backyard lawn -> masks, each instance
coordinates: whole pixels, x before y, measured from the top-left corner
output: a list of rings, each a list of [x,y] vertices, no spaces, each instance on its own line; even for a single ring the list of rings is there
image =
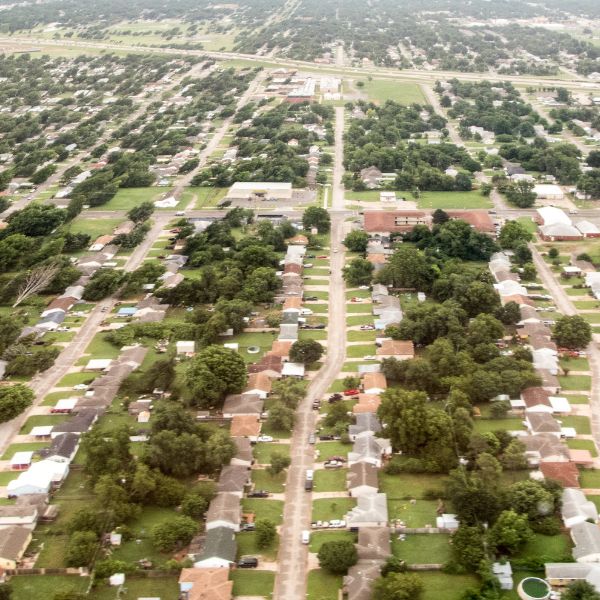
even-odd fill
[[[12,444],[6,449],[4,453],[0,458],[0,460],[10,460],[15,453],[18,452],[37,451],[50,445],[50,442],[31,442],[29,443],[18,443]]]
[[[157,597],[166,599],[178,597],[179,589],[178,581],[176,576],[170,577],[134,578],[128,575],[126,581],[118,600],[137,600],[141,598]],[[101,585],[91,591],[89,596],[90,600],[114,600],[116,596],[114,587],[106,585]]]
[[[392,550],[394,555],[399,558],[404,560],[409,564],[444,564],[450,559],[451,553],[450,536],[447,534],[407,534],[403,542],[396,536],[392,536]]]
[[[398,475],[390,475],[379,470],[379,486],[380,492],[387,494],[389,499],[404,499],[413,498],[422,499],[430,492],[439,490],[441,496],[445,487],[446,477],[436,475],[403,473]]]
[[[397,519],[403,522],[406,527],[416,528],[424,527],[428,525],[435,526],[436,520],[436,509],[438,504],[436,501],[418,500],[413,504],[408,500],[396,500],[388,498],[388,512],[390,521]]]
[[[464,575],[453,575],[440,572],[428,572],[418,575],[423,579],[424,588],[421,600],[458,600],[463,597],[465,591],[470,588],[476,589],[480,586],[477,580],[474,576]]]
[[[560,534],[553,536],[534,534],[533,539],[525,544],[525,545],[515,556],[519,558],[539,559],[543,562],[558,562],[569,561],[571,557],[571,551],[572,545],[569,538],[566,534]]]
[[[51,598],[58,592],[85,592],[89,583],[89,577],[71,576],[45,575],[43,576],[22,575],[10,577],[10,583],[13,591],[12,600],[29,600]],[[114,587],[112,590],[114,599]]]

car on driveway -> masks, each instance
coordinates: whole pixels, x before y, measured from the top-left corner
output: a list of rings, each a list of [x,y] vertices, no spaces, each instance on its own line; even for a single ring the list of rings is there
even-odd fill
[[[273,442],[274,440],[272,436],[266,435],[261,435],[257,437],[257,441],[260,442]]]
[[[361,325],[360,328],[361,331],[370,331],[375,329],[376,328],[372,325]]]
[[[338,461],[332,460],[328,460],[324,462],[324,468],[329,469],[335,469],[343,467],[343,463]]]
[[[238,568],[256,568],[258,565],[258,558],[251,556],[242,556],[238,562],[237,565]]]
[[[351,389],[343,391],[344,395],[345,396],[354,396],[360,394],[360,390],[356,389]]]
[[[267,490],[253,490],[255,491],[248,492],[247,497],[250,498],[267,498],[271,495],[270,494]]]

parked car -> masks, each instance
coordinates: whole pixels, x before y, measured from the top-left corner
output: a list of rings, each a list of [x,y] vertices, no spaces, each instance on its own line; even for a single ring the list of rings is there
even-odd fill
[[[343,467],[343,463],[338,461],[332,460],[327,460],[329,461],[325,461],[324,466],[327,469],[335,469]]]
[[[247,495],[248,498],[267,498],[271,495],[270,494],[267,490],[256,490],[249,492]]]
[[[301,538],[302,544],[306,544],[305,545],[309,544],[310,540],[310,532],[311,531],[306,530],[302,531]]]
[[[334,440],[334,436],[329,434],[325,434],[327,435],[319,435],[319,440],[322,441],[330,441]]]
[[[370,288],[370,287],[366,285],[359,286],[359,289],[362,290],[369,290]]]
[[[241,532],[248,532],[255,531],[255,523],[246,523],[242,525],[240,529]]]
[[[333,456],[328,460],[333,461],[335,461],[342,462],[342,463],[346,462],[346,458],[341,456]]]
[[[360,330],[363,331],[370,331],[375,329],[376,328],[372,325],[362,325],[361,327],[360,325]]]
[[[256,568],[258,565],[258,558],[251,556],[242,556],[238,562],[237,565],[238,568]]]
[[[300,308],[300,314],[308,316],[313,315],[313,311],[310,309],[306,308],[302,308],[301,310]]]
[[[311,433],[310,435],[309,433],[308,442],[309,444],[314,445],[316,441],[316,437],[315,434]]]
[[[315,400],[314,402],[313,400],[312,406],[313,410],[319,410],[320,408],[321,403],[320,400]]]
[[[354,396],[359,394],[361,390],[355,389],[344,390],[344,396]]]
[[[336,519],[329,521],[329,527],[332,528],[341,528],[345,527],[346,524],[345,520]]]
[[[308,301],[318,301],[318,298],[315,296],[307,296],[303,298],[305,299],[303,300]]]
[[[268,435],[261,435],[257,437],[257,441],[260,442],[273,442],[273,437]]]
[[[306,480],[305,483],[305,491],[309,491],[308,492],[312,491],[313,487],[313,481],[311,480]]]

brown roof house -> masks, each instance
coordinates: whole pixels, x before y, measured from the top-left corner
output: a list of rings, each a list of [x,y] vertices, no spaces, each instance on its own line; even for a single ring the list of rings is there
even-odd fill
[[[273,342],[271,350],[266,354],[281,358],[284,361],[289,359],[289,353],[293,343],[291,340],[275,340]]]
[[[563,487],[572,488],[579,488],[579,471],[574,462],[542,462],[539,466],[540,471],[541,471],[546,479],[551,479],[560,483]]]
[[[526,410],[525,413],[525,419],[528,430],[533,436],[542,433],[548,433],[554,435],[559,439],[561,435],[561,426],[551,414],[543,412],[533,412]]]
[[[364,413],[376,413],[381,403],[381,397],[377,394],[359,394],[359,399],[358,403],[353,406],[353,413],[356,415]]]
[[[363,377],[362,383],[364,394],[380,394],[384,392],[387,388],[387,382],[386,378],[384,374],[379,372],[374,373],[366,373]]]
[[[251,441],[256,441],[260,433],[261,423],[258,417],[254,415],[236,415],[232,417],[230,432],[231,437],[245,437]]]
[[[373,584],[381,575],[381,568],[385,562],[378,560],[374,561],[366,560],[359,560],[359,562],[348,570],[348,574],[343,577],[342,600],[371,600]]]
[[[376,353],[379,358],[395,358],[398,360],[406,360],[414,358],[414,345],[412,341],[398,340],[385,340],[379,348],[378,346]]]
[[[392,233],[406,232],[412,230],[415,225],[425,225],[429,226],[431,217],[427,212],[418,210],[364,210],[364,228],[368,233],[386,236]]]
[[[390,529],[387,527],[364,527],[359,529],[358,536],[358,541],[356,545],[359,560],[385,560],[391,556]]]
[[[244,394],[250,394],[257,395],[263,400],[267,397],[271,390],[272,383],[271,380],[265,372],[261,372],[259,373],[254,373],[249,376],[247,385]]]
[[[186,600],[231,600],[232,596],[233,581],[229,580],[229,574],[228,569],[218,568],[184,568],[180,573],[179,581],[180,597]]]

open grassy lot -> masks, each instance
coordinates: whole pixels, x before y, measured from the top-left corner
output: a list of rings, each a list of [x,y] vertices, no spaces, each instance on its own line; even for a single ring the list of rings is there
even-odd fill
[[[94,219],[89,219],[77,218],[70,224],[69,231],[74,234],[79,233],[84,233],[90,235],[93,240],[102,235],[109,234],[124,220],[119,218],[113,219],[102,218]]]
[[[568,376],[560,376],[558,377],[562,390],[568,390],[585,391],[591,389],[591,377],[584,375],[570,375]]]
[[[532,219],[531,217],[520,217],[516,219],[519,223],[531,233],[535,233],[537,229],[537,225],[536,224]]]
[[[252,469],[251,474],[252,480],[256,489],[266,490],[272,493],[278,493],[283,492],[285,488],[284,485],[286,477],[285,471],[274,476],[264,469]]]
[[[443,564],[449,560],[451,553],[450,536],[446,534],[408,534],[404,541],[399,540],[397,536],[392,536],[392,551],[395,556],[404,560],[409,564]]]
[[[11,577],[10,582],[13,591],[12,600],[30,600],[47,598],[51,598],[59,592],[85,592],[89,583],[89,577],[71,576],[47,575],[42,576],[24,575]],[[114,598],[114,587],[112,589]]]
[[[403,473],[398,475],[390,475],[379,470],[379,488],[382,493],[386,493],[390,499],[402,499],[413,498],[422,499],[429,493],[434,490],[442,492],[446,481],[445,477],[436,475]]]
[[[84,352],[85,356],[81,362],[84,366],[91,359],[116,359],[120,353],[120,349],[105,338],[107,334],[100,332],[94,336]]]
[[[333,575],[321,569],[315,569],[308,572],[307,588],[307,592],[306,596],[307,600],[338,600],[338,593],[342,584],[342,576]]]
[[[224,198],[229,188],[197,187],[189,187],[184,190],[181,197],[180,206],[182,210],[186,208],[194,209],[213,208],[217,206],[220,201]]]
[[[254,446],[253,454],[255,459],[258,464],[270,464],[272,452],[278,453],[286,455],[290,455],[290,449],[289,444],[265,443],[259,443]]]
[[[343,519],[348,511],[352,509],[356,504],[356,500],[353,498],[342,497],[340,498],[327,498],[314,500],[312,508],[312,516],[311,520],[329,521],[333,519]]]
[[[417,202],[419,208],[439,209],[484,209],[491,208],[492,204],[490,199],[481,195],[479,191],[471,191],[469,192],[422,192]],[[406,196],[410,192],[404,192]]]
[[[246,513],[255,513],[255,519],[268,519],[277,525],[282,523],[283,509],[283,501],[277,500],[271,500],[259,498],[244,498],[242,501],[242,510]]]
[[[123,590],[119,596],[120,599],[132,600],[136,600],[141,597],[177,598],[179,588],[176,576],[169,577],[149,578],[135,578],[128,576]],[[116,598],[115,593],[115,588],[107,585],[103,585],[93,589],[89,596],[91,600],[113,600]]]
[[[347,469],[328,470],[324,469],[317,469],[314,474],[314,492],[346,491],[346,481]]]
[[[268,598],[272,597],[272,592],[274,585],[275,572],[268,571],[241,569],[230,571],[230,579],[234,582],[233,591],[233,596],[264,596]]]
[[[334,530],[330,531],[313,531],[311,532],[309,548],[310,552],[318,553],[323,543],[333,541],[350,541],[354,544],[357,540],[357,535],[349,531],[341,530]]]
[[[91,210],[100,210],[104,211],[119,210],[123,210],[128,211],[133,207],[147,201],[153,202],[162,198],[167,197],[172,188],[168,187],[145,187],[141,188],[120,188],[117,193],[108,203],[95,207],[91,207]]]
[[[402,104],[409,105],[413,103],[428,104],[421,88],[417,83],[403,83],[389,80],[373,79],[371,80],[363,80],[364,86],[360,89],[368,94],[368,99],[381,105],[390,99]]]
[[[502,430],[521,430],[523,427],[521,419],[515,418],[494,419],[478,418],[474,422],[474,430],[480,433]]]
[[[343,444],[338,441],[324,441],[326,442],[321,442],[316,445],[316,449],[319,452],[318,461],[324,461],[333,456],[341,456],[345,457],[352,447],[350,444]]]
[[[437,501],[418,500],[412,505],[409,500],[396,500],[388,498],[388,511],[390,520],[397,519],[401,521],[408,527],[423,527],[427,525],[435,526]]]

